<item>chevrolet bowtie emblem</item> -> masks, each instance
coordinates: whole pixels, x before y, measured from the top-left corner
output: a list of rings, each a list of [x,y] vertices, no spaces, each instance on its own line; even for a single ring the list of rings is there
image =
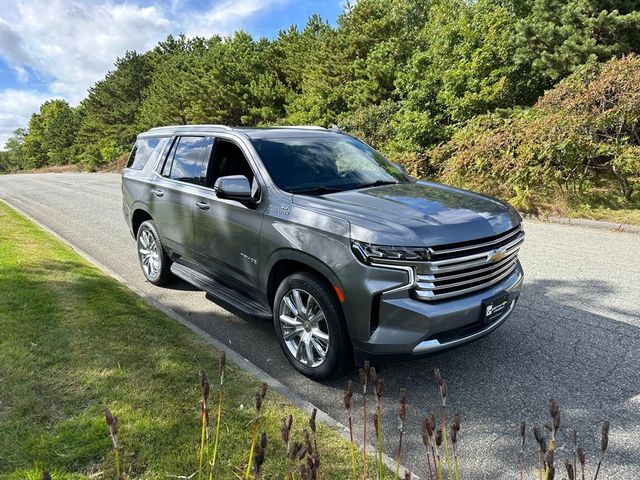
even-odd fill
[[[487,262],[497,262],[503,259],[506,255],[506,250],[503,248],[495,250],[494,250],[488,253],[487,258]]]

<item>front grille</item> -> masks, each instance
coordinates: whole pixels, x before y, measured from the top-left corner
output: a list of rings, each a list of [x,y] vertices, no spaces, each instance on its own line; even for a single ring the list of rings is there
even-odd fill
[[[430,248],[431,261],[425,262],[420,262],[416,269],[416,275],[415,294],[419,299],[427,301],[434,301],[466,294],[487,288],[499,282],[509,276],[516,268],[519,249],[524,240],[524,233],[520,225],[499,235],[472,241]]]

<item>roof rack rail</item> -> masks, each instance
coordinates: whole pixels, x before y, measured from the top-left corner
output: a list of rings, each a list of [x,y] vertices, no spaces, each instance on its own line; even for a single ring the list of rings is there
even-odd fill
[[[318,130],[327,130],[325,127],[312,125],[303,125],[299,126],[291,125],[287,125],[283,126],[279,125],[275,125],[269,128],[293,129],[297,129]]]
[[[184,127],[185,128],[195,128],[193,127],[200,128],[220,128],[228,130],[232,130],[231,126],[226,125],[216,124],[187,124],[183,125],[173,125],[157,127],[151,128],[149,131]]]

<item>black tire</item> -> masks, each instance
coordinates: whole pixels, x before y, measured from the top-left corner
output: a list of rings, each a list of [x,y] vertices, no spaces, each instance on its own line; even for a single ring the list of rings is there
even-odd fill
[[[142,271],[148,281],[154,285],[161,286],[167,283],[170,277],[170,273],[171,261],[163,247],[155,223],[151,220],[147,220],[142,223],[138,229],[136,237],[137,245],[138,257]],[[149,251],[153,256],[153,248],[156,249],[153,264],[155,268],[151,268],[148,257],[145,263],[145,256],[142,251]],[[148,239],[152,238],[154,243],[152,249],[144,248],[151,245],[143,245]],[[157,265],[155,262],[157,257]]]
[[[352,351],[341,306],[335,294],[327,283],[320,276],[307,272],[299,272],[286,277],[281,283],[276,291],[273,308],[273,317],[275,332],[282,349],[290,363],[298,370],[305,375],[316,380],[321,380],[337,374],[344,370],[352,356]],[[299,327],[284,323],[280,319],[282,306],[284,314],[289,320],[302,318],[295,315],[284,299],[288,295],[288,300],[294,302],[296,290],[303,302],[308,306],[306,294],[312,297],[316,304],[311,303],[310,311],[317,313],[306,318],[300,321]],[[312,318],[322,318],[317,312],[316,305],[318,305],[324,315],[324,322],[313,323]],[[294,330],[300,331],[299,336],[285,341],[285,331],[293,335]],[[314,336],[322,333],[328,334],[327,348],[323,349],[325,340]],[[304,358],[298,359],[295,353],[290,348],[297,351],[302,347]],[[310,345],[312,362],[308,361],[307,345]],[[320,353],[321,349],[326,352],[323,361]],[[303,342],[303,334],[308,341],[304,341],[304,346],[300,346]],[[296,338],[298,342],[298,349],[296,349]],[[316,361],[321,363],[314,365]]]

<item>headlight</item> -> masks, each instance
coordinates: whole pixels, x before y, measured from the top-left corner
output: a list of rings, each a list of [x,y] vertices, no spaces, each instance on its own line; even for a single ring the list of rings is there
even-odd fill
[[[355,240],[351,241],[353,251],[360,261],[367,264],[378,261],[393,261],[397,262],[408,261],[424,261],[430,259],[430,252],[428,247],[411,247],[395,246],[377,245]]]

